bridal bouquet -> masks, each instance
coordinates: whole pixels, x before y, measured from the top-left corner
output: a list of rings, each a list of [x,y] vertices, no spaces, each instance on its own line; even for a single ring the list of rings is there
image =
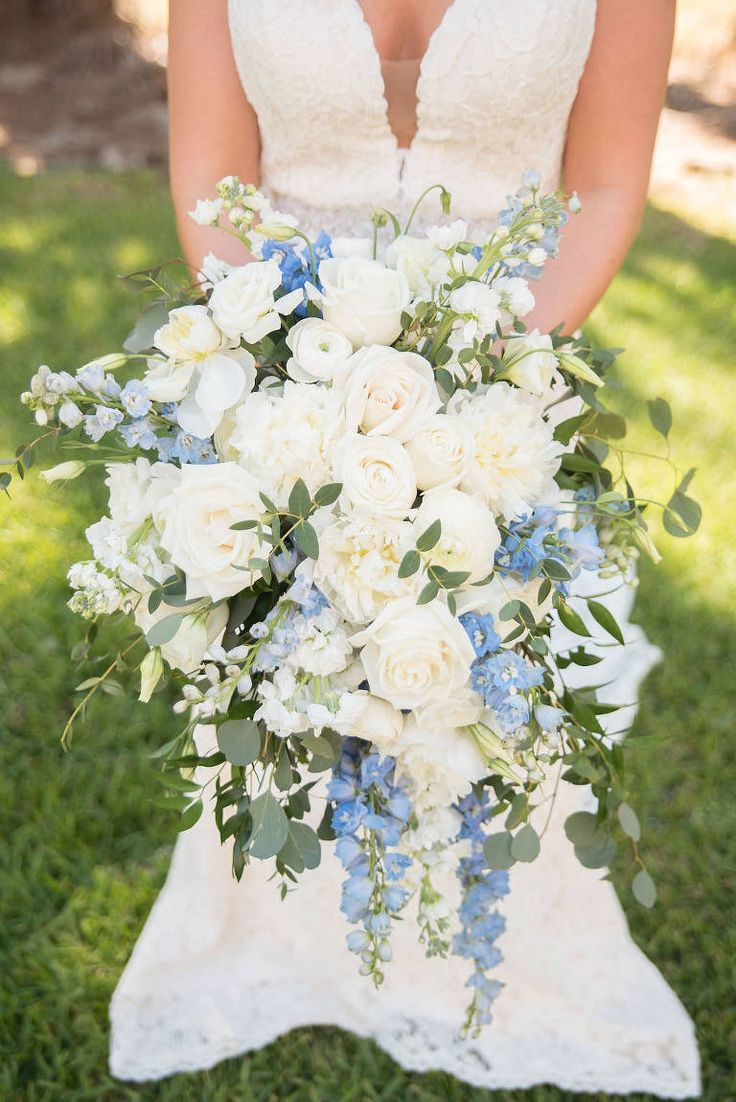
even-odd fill
[[[194,825],[206,802],[230,845],[237,878],[251,859],[274,860],[282,890],[320,862],[321,843],[332,842],[345,871],[342,905],[361,972],[380,983],[391,954],[391,925],[414,897],[420,938],[430,955],[454,951],[472,963],[467,1031],[487,1021],[498,984],[489,978],[503,921],[494,906],[507,890],[507,869],[539,853],[534,799],[545,781],[590,785],[599,810],[572,815],[565,828],[580,860],[591,868],[609,864],[619,836],[629,836],[636,869],[632,891],[649,906],[655,889],[638,852],[639,822],[627,799],[621,746],[606,738],[599,717],[613,709],[594,690],[565,686],[565,669],[600,661],[585,645],[594,630],[621,643],[620,629],[604,602],[574,598],[576,577],[591,570],[604,579],[626,572],[641,549],[656,556],[639,502],[622,470],[624,421],[603,406],[599,390],[615,355],[558,333],[528,332],[522,319],[535,307],[529,280],[542,272],[575,199],[540,194],[538,177],[530,172],[491,233],[474,236],[464,221],[445,222],[415,236],[388,211],[375,211],[369,239],[308,237],[254,187],[226,177],[192,215],[240,237],[254,260],[236,268],[209,256],[198,284],[173,283],[166,268],[141,275],[158,293],[121,352],[93,362],[73,374],[41,367],[23,396],[42,431],[13,461],[20,476],[32,464],[37,443],[50,436],[75,454],[43,474],[49,482],[73,478],[89,467],[105,467],[110,510],[86,531],[92,554],[70,568],[71,608],[91,623],[74,657],[90,671],[63,738],[98,690],[120,691],[120,671],[138,670],[141,701],[173,681],[184,729],[156,752],[168,793],[161,802],[180,813],[180,830]],[[90,654],[101,618],[131,617],[139,631],[104,667]],[[667,529],[682,536],[698,525],[686,475],[663,508]],[[581,638],[578,646],[553,654],[548,636],[557,621]],[[461,903],[453,908],[437,886],[447,869],[456,872]],[[649,405],[655,426],[667,436],[670,410],[660,398]],[[312,814],[318,793],[325,815]]]

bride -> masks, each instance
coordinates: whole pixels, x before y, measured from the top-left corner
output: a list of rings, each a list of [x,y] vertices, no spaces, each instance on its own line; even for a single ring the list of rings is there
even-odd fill
[[[563,320],[568,332],[584,322],[623,260],[641,215],[672,37],[673,0],[395,0],[172,0],[170,47],[171,180],[182,244],[195,271],[209,250],[234,263],[246,260],[234,239],[197,226],[185,213],[227,173],[262,184],[278,207],[299,217],[302,229],[365,234],[365,209],[381,204],[401,215],[428,185],[443,182],[453,194],[453,216],[486,226],[528,168],[540,171],[543,191],[562,183],[582,196],[583,212],[566,228],[560,257],[546,271],[529,324],[547,331]],[[477,1040],[459,1040],[465,997],[463,967],[456,959],[426,961],[409,923],[397,924],[395,960],[379,994],[357,974],[339,907],[341,869],[332,854],[282,902],[263,862],[251,863],[239,885],[231,878],[229,849],[221,847],[212,816],[178,839],[168,879],[112,998],[111,1070],[120,1079],[145,1080],[200,1068],[265,1045],[295,1027],[325,1023],[372,1038],[405,1068],[442,1069],[480,1088],[522,1088],[549,1082],[568,1090],[649,1093],[670,1098],[694,1097],[699,1091],[698,1057],[691,1020],[654,966],[633,943],[612,885],[577,863],[561,824],[580,804],[580,790],[568,785],[554,809],[537,862],[512,869],[499,978],[505,983],[492,1023]],[[628,618],[633,591],[624,585],[605,597],[626,632],[627,644],[600,650],[607,698],[627,707],[616,714],[616,729],[631,722],[638,684],[658,655]],[[558,627],[557,646],[569,645]]]

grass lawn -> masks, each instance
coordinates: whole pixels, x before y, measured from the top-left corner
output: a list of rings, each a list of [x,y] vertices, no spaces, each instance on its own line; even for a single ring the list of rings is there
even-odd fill
[[[67,565],[84,552],[83,527],[100,513],[101,497],[87,481],[50,493],[33,477],[0,507],[0,872],[0,1098],[12,1100],[117,1100],[293,1102],[556,1102],[579,1097],[545,1087],[528,1092],[482,1092],[438,1074],[408,1075],[371,1044],[330,1029],[301,1030],[280,1045],[202,1073],[135,1088],[114,1082],[106,1073],[107,1002],[163,878],[172,844],[173,822],[147,803],[158,787],[142,751],[163,741],[170,726],[163,701],[148,707],[108,696],[95,703],[68,756],[57,742],[77,682],[66,658],[81,625],[65,608]],[[735,509],[732,444],[736,405],[733,381],[736,257],[734,237],[706,235],[689,214],[650,207],[640,239],[592,324],[598,340],[626,347],[623,401],[634,410],[636,438],[652,442],[640,413],[641,398],[664,394],[675,409],[675,456],[700,469],[693,489],[706,510],[702,531],[691,541],[659,540],[666,559],[658,569],[644,566],[636,616],[668,656],[646,681],[636,734],[669,737],[631,755],[651,866],[659,882],[661,903],[652,913],[639,909],[613,869],[635,938],[665,974],[697,1022],[708,1102],[736,1099],[736,1011],[734,1005],[736,846],[736,744],[733,739],[736,578],[734,542],[728,531]],[[137,300],[114,277],[176,252],[165,184],[154,175],[53,174],[23,180],[0,174],[0,455],[12,454],[27,416],[16,397],[40,361],[68,370],[119,344],[137,310]]]

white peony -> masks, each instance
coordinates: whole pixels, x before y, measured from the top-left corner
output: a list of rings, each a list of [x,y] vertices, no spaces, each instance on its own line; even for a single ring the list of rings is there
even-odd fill
[[[287,372],[291,378],[298,382],[308,383],[315,382],[331,383],[337,370],[342,367],[352,354],[352,344],[339,329],[320,318],[309,317],[301,320],[292,327],[286,337],[286,342],[292,354],[286,365]]]
[[[260,488],[280,507],[286,507],[291,490],[298,479],[303,478],[311,493],[332,480],[334,448],[345,433],[341,396],[337,391],[320,386],[311,387],[287,381],[282,389],[261,390],[252,394],[239,408],[236,415],[236,427],[228,444],[238,452],[240,465],[256,479]]]
[[[340,501],[342,508],[347,512],[385,518],[404,519],[411,509],[417,493],[413,468],[407,452],[400,443],[391,437],[381,436],[369,437],[354,433],[343,441],[336,453],[335,477],[343,486]]]
[[[227,336],[255,344],[268,334],[280,328],[281,323],[273,294],[281,284],[281,274],[277,263],[274,259],[262,262],[253,262],[237,268],[214,286],[209,303],[214,321]]]
[[[426,421],[441,405],[431,364],[421,355],[378,344],[370,344],[360,349],[335,373],[335,385],[344,393],[346,422],[349,429],[360,429],[368,435],[377,434],[391,436],[403,443],[411,439]]]
[[[186,614],[172,639],[161,645],[161,654],[171,667],[190,674],[199,668],[210,646],[215,642],[225,629],[228,618],[228,608],[224,603],[213,608]],[[148,611],[147,595],[144,594],[134,610],[134,620],[145,635],[158,621],[175,614],[178,610],[161,603],[153,614]]]
[[[324,528],[320,535],[320,555],[314,566],[314,582],[337,609],[353,624],[364,624],[375,618],[389,601],[416,591],[418,574],[401,580],[397,575],[404,552],[413,544],[411,525],[403,521],[382,521],[357,516],[339,518]]]
[[[478,498],[455,488],[440,488],[426,492],[415,518],[414,527],[418,536],[438,520],[442,523],[439,540],[427,554],[431,563],[451,571],[470,572],[467,584],[471,584],[488,576],[493,570],[495,553],[501,542],[501,538],[495,522],[486,504]]]
[[[428,724],[421,718],[411,716],[405,720],[401,736],[391,753],[397,759],[397,774],[408,779],[415,809],[420,812],[432,807],[450,805],[469,792],[472,784],[488,774],[488,767],[478,749],[470,732],[462,728],[455,728],[435,723]]]
[[[447,700],[466,685],[475,653],[468,637],[460,623],[439,599],[419,606],[411,596],[390,603],[371,625],[350,639],[354,646],[362,648],[360,656],[372,693],[385,699],[399,709],[420,709],[442,700]]]
[[[213,465],[187,465],[181,469],[179,485],[173,490],[165,510],[161,543],[173,561],[186,575],[188,599],[207,595],[214,601],[229,597],[251,585],[260,574],[247,568],[251,557],[268,557],[269,546],[259,536],[256,529],[233,531],[231,526],[240,521],[261,519],[264,510],[259,498],[259,486],[253,477],[234,463],[222,463]]]
[[[430,299],[436,286],[444,283],[448,278],[450,270],[450,261],[446,254],[430,240],[402,234],[395,238],[385,251],[384,259],[389,266],[397,270],[405,279],[413,299]]]
[[[556,377],[558,361],[553,351],[552,339],[549,334],[542,334],[537,329],[526,335],[509,339],[503,356],[504,376],[520,387],[536,395],[541,395],[548,391]]]
[[[490,385],[485,391],[469,395],[457,392],[457,400],[451,401],[448,411],[468,426],[474,439],[474,457],[460,483],[460,487],[483,498],[495,514],[513,520],[529,513],[535,505],[556,498],[557,488],[554,480],[564,448],[553,439],[553,428],[543,420],[541,404],[538,399],[503,382]]]
[[[468,427],[457,418],[438,413],[427,419],[405,446],[414,468],[418,489],[427,490],[441,486],[457,486],[465,473],[474,451],[474,442]]]
[[[407,282],[401,273],[387,267],[378,260],[354,255],[342,258],[333,257],[322,260],[319,266],[319,277],[322,288],[322,307],[324,319],[345,334],[355,349],[370,343],[389,345],[398,337],[402,329],[401,316],[411,297]]]
[[[497,291],[485,283],[478,281],[470,280],[451,292],[449,299],[449,307],[460,316],[454,326],[454,331],[460,335],[465,344],[469,345],[485,336],[495,334],[497,322],[501,320],[501,298]]]

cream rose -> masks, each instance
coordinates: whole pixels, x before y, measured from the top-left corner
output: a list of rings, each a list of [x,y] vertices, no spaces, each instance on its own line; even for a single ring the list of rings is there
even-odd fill
[[[269,548],[259,537],[256,529],[233,531],[231,526],[239,521],[260,519],[263,513],[258,484],[253,477],[233,462],[213,465],[188,465],[182,468],[180,480],[165,509],[161,544],[173,561],[186,574],[188,599],[207,595],[214,601],[231,596],[252,584],[260,574],[247,568],[249,560],[254,557],[267,557]]]
[[[344,735],[360,738],[371,743],[384,753],[390,753],[400,737],[404,721],[403,714],[385,700],[363,691],[353,693],[353,701],[362,701],[362,706],[358,714],[343,731]]]
[[[281,272],[275,260],[250,263],[235,269],[215,285],[211,295],[209,304],[215,323],[229,337],[249,343],[256,343],[269,333],[280,328],[281,322],[275,303],[274,293],[281,283]]]
[[[474,650],[464,629],[443,603],[437,599],[421,606],[410,597],[390,603],[371,625],[350,639],[354,646],[361,648],[360,657],[372,693],[386,700],[398,709],[420,709],[449,698],[467,684],[471,665],[475,657]]]
[[[355,430],[359,428],[369,435],[377,434],[391,436],[403,443],[411,439],[425,422],[441,406],[431,364],[417,353],[400,351],[380,344],[371,344],[359,349],[336,373],[334,383],[344,394],[347,427]]]
[[[468,584],[481,580],[492,572],[494,565],[494,555],[500,544],[500,535],[494,520],[485,503],[478,498],[454,488],[439,488],[425,493],[413,525],[418,536],[438,520],[442,523],[439,540],[428,553],[431,564],[453,571],[470,572]]]
[[[410,301],[410,291],[403,275],[385,266],[380,261],[354,255],[343,258],[333,257],[322,260],[319,266],[319,277],[322,288],[322,307],[324,319],[344,333],[356,349],[370,343],[390,345],[401,332],[401,314]]]
[[[552,339],[549,334],[541,334],[536,329],[525,336],[509,338],[503,358],[504,376],[518,386],[536,395],[541,395],[548,391],[555,377],[558,363],[557,358],[553,351]]]
[[[489,770],[470,733],[466,730],[435,723],[428,724],[423,719],[412,716],[405,721],[401,736],[390,752],[397,758],[397,774],[408,779],[414,807],[418,811],[439,806],[447,807],[469,792],[472,784],[487,775]]]
[[[337,370],[342,367],[352,354],[352,344],[340,330],[322,319],[310,317],[301,320],[294,325],[286,336],[286,342],[292,354],[286,365],[287,372],[292,379],[301,383],[322,382],[327,383],[332,381]]]
[[[336,451],[335,474],[336,480],[342,483],[341,503],[343,511],[386,518],[403,519],[409,513],[417,493],[412,464],[404,447],[393,438],[384,436],[368,437],[356,433],[346,438]]]
[[[463,477],[472,458],[474,449],[473,437],[465,424],[457,419],[438,413],[427,419],[414,436],[405,445],[413,465],[419,490],[427,490],[441,486],[456,486]]]

